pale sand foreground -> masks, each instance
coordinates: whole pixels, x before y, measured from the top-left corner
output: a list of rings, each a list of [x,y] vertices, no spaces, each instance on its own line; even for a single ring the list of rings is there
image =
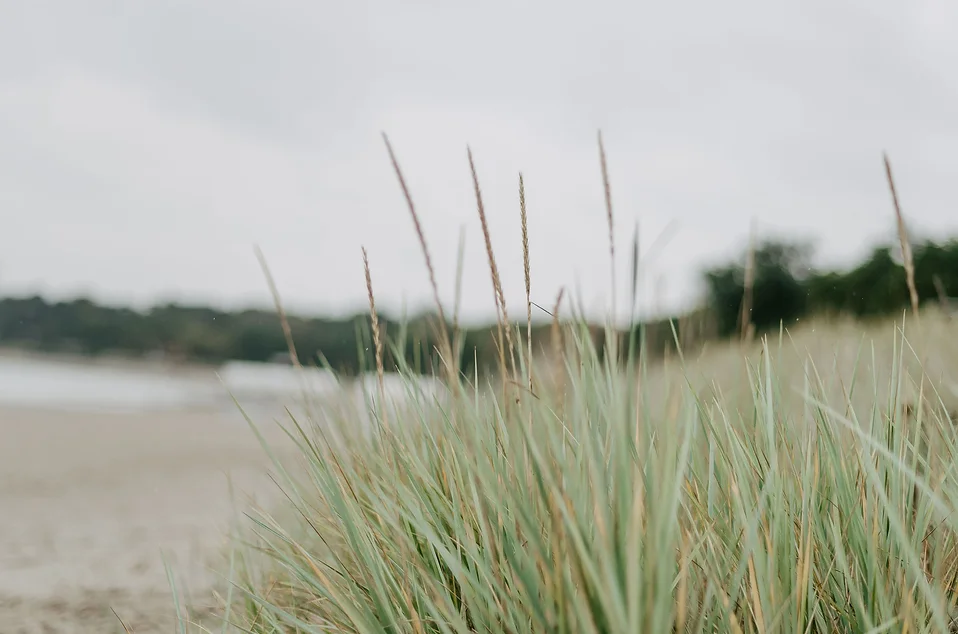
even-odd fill
[[[173,632],[173,603],[162,560],[164,552],[183,586],[198,603],[208,602],[216,576],[210,573],[210,564],[219,568],[226,549],[226,533],[238,507],[230,500],[228,473],[235,488],[265,503],[278,492],[267,476],[268,459],[239,413],[94,414],[0,408],[0,634],[121,632],[112,608],[138,633]],[[261,421],[275,431],[268,418]]]

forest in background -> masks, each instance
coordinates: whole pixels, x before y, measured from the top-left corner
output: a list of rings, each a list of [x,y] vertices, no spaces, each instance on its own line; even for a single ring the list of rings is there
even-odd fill
[[[288,348],[276,312],[262,310],[224,311],[206,307],[164,304],[145,311],[103,306],[88,299],[54,302],[35,296],[0,298],[0,347],[46,352],[162,358],[182,362],[220,363],[228,360],[273,361],[284,358]],[[908,308],[909,295],[896,246],[877,246],[859,265],[847,270],[819,270],[812,266],[813,249],[806,243],[771,240],[758,244],[753,253],[754,275],[750,320],[757,332],[793,325],[797,320],[816,315],[845,315],[864,320],[888,316]],[[647,353],[660,354],[675,346],[673,328],[683,346],[695,347],[706,341],[733,336],[739,332],[744,288],[746,254],[742,254],[738,261],[703,271],[705,292],[702,305],[690,313],[634,326],[642,332]],[[350,375],[370,367],[369,314],[339,320],[299,316],[288,316],[297,352],[304,363],[328,364],[334,369]],[[958,239],[941,242],[927,241],[914,245],[915,281],[920,301],[947,302],[950,294],[958,291]],[[379,316],[391,343],[418,369],[428,371],[436,340],[433,317],[425,314],[402,322],[384,315]],[[498,362],[495,324],[462,331],[462,367],[465,372],[492,367]],[[549,346],[551,323],[534,324],[533,347]],[[603,326],[597,323],[592,329],[593,338],[604,338]],[[387,350],[387,367],[395,368],[393,350]]]

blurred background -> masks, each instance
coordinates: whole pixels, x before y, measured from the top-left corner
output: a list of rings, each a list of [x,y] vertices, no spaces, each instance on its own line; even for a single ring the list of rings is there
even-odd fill
[[[510,316],[524,320],[525,297],[518,192],[519,172],[525,179],[533,302],[550,310],[561,288],[597,327],[612,308],[608,232],[596,132],[604,134],[615,217],[617,323],[623,328],[635,320],[656,326],[661,349],[672,340],[665,319],[678,318],[692,341],[737,333],[747,244],[756,244],[756,289],[752,320],[759,330],[825,313],[867,318],[896,314],[908,305],[892,203],[881,154],[888,153],[914,249],[921,302],[938,302],[958,293],[958,179],[958,86],[954,74],[958,4],[935,0],[677,3],[486,2],[482,3],[250,1],[0,0],[0,409],[2,509],[20,508],[25,523],[0,552],[0,594],[20,592],[29,569],[39,593],[76,586],[96,568],[45,514],[35,515],[24,481],[64,503],[89,469],[163,445],[178,470],[191,436],[148,442],[121,430],[166,428],[198,430],[225,416],[236,426],[230,390],[245,402],[282,402],[299,389],[254,245],[262,248],[290,316],[300,358],[354,375],[369,367],[368,306],[360,247],[368,249],[376,300],[388,333],[410,357],[429,358],[431,294],[419,242],[380,134],[388,132],[420,214],[447,314],[452,314],[458,246],[464,245],[461,320],[467,326],[465,359],[494,360],[490,328],[496,313],[466,154],[473,150]],[[23,553],[40,533],[59,546],[60,563],[43,573]],[[176,488],[154,472],[167,515],[192,485]],[[73,472],[47,471],[59,450],[79,460]],[[66,442],[62,426],[85,426],[91,436]],[[536,307],[537,337],[548,335],[549,314]],[[640,257],[637,280],[630,275],[635,236]],[[94,504],[83,518],[114,517]],[[316,370],[315,381],[328,386],[331,376]],[[209,452],[232,456],[210,439]],[[142,521],[163,534],[157,517]],[[30,428],[33,446],[19,439]]]
[[[615,209],[620,324],[629,320],[632,240],[637,231],[641,262],[635,314],[645,319],[683,315],[715,299],[706,271],[742,263],[751,228],[762,239],[802,245],[799,269],[846,272],[872,259],[875,248],[898,246],[882,157],[888,151],[913,239],[946,240],[958,227],[955,181],[958,95],[951,68],[958,46],[950,36],[958,10],[947,2],[808,2],[774,6],[758,3],[582,7],[575,3],[486,3],[472,8],[434,3],[197,2],[129,3],[102,0],[80,4],[65,2],[4,3],[0,31],[0,297],[0,345],[49,351],[149,355],[193,361],[268,360],[286,349],[252,246],[263,248],[289,313],[318,321],[298,328],[307,360],[323,351],[337,367],[356,365],[354,317],[367,311],[360,246],[368,248],[379,309],[397,321],[432,310],[423,256],[379,133],[388,132],[409,182],[437,268],[441,293],[451,313],[460,235],[465,248],[462,320],[483,327],[496,317],[466,157],[468,144],[476,159],[506,298],[517,316],[525,304],[517,184],[523,171],[528,205],[533,302],[550,308],[561,287],[597,322],[611,310],[608,241],[596,133],[604,133]]]

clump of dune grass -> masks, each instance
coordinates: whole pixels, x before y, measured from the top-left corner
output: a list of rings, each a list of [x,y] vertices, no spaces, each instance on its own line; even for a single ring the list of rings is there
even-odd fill
[[[274,462],[286,503],[252,515],[245,540],[233,553],[233,588],[228,603],[229,621],[245,632],[466,633],[796,632],[956,632],[958,595],[958,443],[949,411],[946,372],[925,373],[928,356],[912,349],[901,326],[877,336],[854,337],[814,354],[818,334],[781,335],[727,347],[725,363],[680,357],[667,367],[650,367],[643,354],[599,354],[582,318],[559,324],[556,299],[552,368],[540,367],[532,383],[533,354],[521,345],[521,329],[503,320],[501,383],[456,375],[440,396],[425,392],[406,367],[406,398],[386,403],[383,389],[367,394],[366,410],[309,421],[291,420],[286,428],[300,450],[300,463]],[[469,159],[499,314],[506,312],[471,153]],[[357,426],[358,418],[381,419],[388,404],[390,425]],[[611,228],[611,205],[603,150],[603,178]],[[528,271],[528,237],[523,235],[525,267]],[[367,281],[373,315],[375,310],[367,263]]]
[[[790,386],[774,370],[790,348],[764,343],[754,364],[745,364],[750,407],[734,410],[718,392],[696,394],[678,378],[656,377],[637,364],[615,373],[600,362],[587,337],[569,332],[584,363],[568,370],[564,400],[546,390],[506,408],[493,390],[466,389],[444,406],[418,395],[412,378],[402,417],[381,434],[345,433],[342,443],[325,445],[318,430],[295,429],[307,470],[298,476],[277,464],[289,506],[254,518],[256,550],[241,553],[245,570],[232,612],[253,632],[446,632],[821,631],[947,631],[952,627],[958,586],[956,447],[952,423],[927,384],[914,386],[895,370],[909,350],[900,338],[894,358],[879,360],[891,371],[890,383],[877,385],[878,375],[857,377],[849,398],[836,402],[817,367],[809,363],[795,400],[784,398]],[[849,405],[860,392],[872,393],[872,408],[858,409]]]

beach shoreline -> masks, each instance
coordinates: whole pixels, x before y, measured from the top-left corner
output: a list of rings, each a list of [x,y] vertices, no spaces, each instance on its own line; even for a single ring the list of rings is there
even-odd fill
[[[7,345],[0,347],[0,360],[38,361],[89,367],[103,366],[137,371],[173,373],[184,376],[207,376],[223,364],[217,363],[206,363],[195,360],[180,360],[162,355],[130,355],[107,353],[95,355],[64,351],[45,351]]]
[[[247,503],[266,505],[279,493],[268,477],[269,459],[238,411],[107,412],[73,411],[0,405],[0,552],[0,630],[4,632],[84,633],[121,631],[114,610],[138,633],[171,632],[175,607],[163,562],[165,556],[183,593],[201,609],[209,604],[228,549],[228,536],[232,523]],[[267,436],[279,441],[278,428],[265,418],[262,425]]]

